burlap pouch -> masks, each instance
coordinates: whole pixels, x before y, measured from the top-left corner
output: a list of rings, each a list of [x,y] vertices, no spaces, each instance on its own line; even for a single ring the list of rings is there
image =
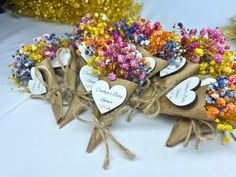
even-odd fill
[[[167,114],[175,117],[179,117],[180,116],[185,118],[183,118],[178,120],[174,126],[166,143],[167,146],[172,147],[177,144],[185,140],[184,144],[185,148],[188,144],[189,140],[191,136],[195,136],[196,138],[196,142],[195,146],[197,150],[200,140],[210,140],[214,138],[215,138],[217,131],[216,125],[213,119],[208,118],[206,110],[204,106],[205,104],[205,97],[207,89],[208,86],[203,86],[198,88],[196,92],[198,98],[197,102],[191,106],[186,108],[181,108],[177,107],[170,102],[165,95],[161,99],[161,113]],[[233,124],[233,128],[235,128],[235,124]]]
[[[30,97],[35,98],[39,98],[47,100],[51,103],[52,109],[54,113],[57,122],[58,124],[61,120],[63,115],[63,108],[62,103],[63,105],[61,90],[60,91],[60,86],[56,78],[56,75],[53,69],[49,60],[43,60],[41,63],[36,66],[36,67],[41,73],[43,77],[43,81],[41,81],[45,86],[47,90],[48,91],[44,94],[40,95],[33,95]]]
[[[79,114],[83,112],[83,111],[87,109],[87,106],[90,106],[90,103],[88,102],[93,102],[92,95],[91,97],[91,92],[87,92],[84,87],[82,83],[83,82],[80,82],[76,89],[72,95],[73,95],[71,102],[69,103],[69,107],[65,115],[60,123],[60,128],[64,127],[64,126],[70,122],[75,118],[74,115],[75,110],[77,114]],[[81,56],[78,56],[77,62],[79,66],[77,66],[77,68],[81,68],[83,66],[87,64]]]
[[[100,80],[102,80],[106,81],[109,85],[110,88],[116,85],[121,85],[125,87],[127,91],[127,95],[125,101],[118,107],[104,114],[100,114],[100,115],[98,118],[99,121],[103,121],[105,120],[107,125],[110,126],[111,126],[112,121],[118,117],[119,116],[129,111],[130,111],[130,107],[127,105],[129,102],[130,97],[131,97],[138,85],[136,83],[126,80],[122,79],[118,79],[114,81],[111,81],[106,78],[100,78]],[[90,138],[89,143],[87,148],[87,152],[92,152],[98,144],[102,141],[102,137],[98,130],[99,129],[95,127]]]
[[[136,47],[139,52],[141,52],[142,56],[145,57],[152,57],[155,61],[155,67],[148,76],[148,78],[150,78],[160,71],[161,69],[165,68],[168,64],[168,62],[159,58],[154,57],[149,54],[149,52],[144,49],[144,48],[137,45]],[[131,96],[131,100],[134,95],[133,93],[137,86],[135,83],[136,86],[134,86],[134,83],[131,84],[131,82],[129,81],[119,79],[115,81],[108,81],[110,86],[113,86],[114,84],[119,85],[119,84],[124,86],[127,88],[128,94],[132,89],[132,94],[127,96],[126,101],[130,106],[130,100],[128,100]],[[102,138],[95,128],[92,134],[87,148],[87,152],[92,152],[97,145],[101,142]],[[149,84],[146,84],[145,88],[149,87]],[[130,114],[131,112],[132,114],[133,109],[130,109]],[[107,115],[108,116],[109,118],[109,112]],[[111,116],[114,114],[110,113]],[[105,115],[101,117],[107,116],[106,115]],[[131,118],[131,114],[129,115]],[[106,81],[108,80],[106,79],[105,79]],[[138,92],[137,95],[139,95]],[[128,121],[130,119],[129,117]],[[135,97],[137,97],[136,95]],[[130,87],[129,86],[130,84]]]
[[[163,78],[161,78],[157,75],[153,76],[150,83],[150,86],[142,90],[139,96],[135,96],[131,98],[131,105],[135,108],[142,112],[147,116],[149,116],[156,117],[160,112],[161,107],[160,105],[161,101],[161,97],[167,93],[167,92],[173,88],[179,83],[189,77],[197,73],[199,65],[198,64],[194,64],[190,62],[187,62],[186,67],[181,70],[173,75],[170,75]]]
[[[198,99],[195,104],[184,109],[176,106],[165,96],[168,92],[182,81],[195,74],[198,70],[198,64],[194,64],[189,61],[184,69],[173,75],[168,76],[164,78],[156,77],[151,81],[151,86],[141,92],[139,99],[134,99],[130,102],[139,110],[148,116],[156,116],[160,113],[165,114],[176,117],[176,118],[180,118],[174,127],[170,136],[166,144],[170,147],[173,146],[181,141],[185,138],[186,139],[185,146],[187,145],[190,136],[194,134],[197,139],[196,147],[198,147],[199,139],[212,139],[215,135],[215,129],[214,125],[211,120],[207,118],[206,112],[204,107],[205,103],[205,97],[207,86],[199,87],[196,92]],[[208,134],[209,132],[210,136],[202,136]]]

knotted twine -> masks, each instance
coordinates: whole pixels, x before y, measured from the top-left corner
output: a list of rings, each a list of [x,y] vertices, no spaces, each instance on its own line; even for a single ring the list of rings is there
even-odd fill
[[[68,63],[65,67],[64,65],[60,59],[59,57],[59,53],[63,50],[65,49],[63,48],[59,48],[56,53],[56,61],[57,59],[59,63],[64,74],[63,76],[64,82],[63,80],[63,85],[61,89],[61,91],[63,99],[63,104],[64,106],[68,106],[70,101],[71,101],[72,97],[73,94],[71,93],[75,90],[72,90],[69,86],[69,81],[68,74],[70,65],[72,62],[72,60],[75,60],[75,56],[72,53],[71,49],[69,48],[67,49],[69,49],[71,54],[69,60],[68,59]],[[74,71],[72,72],[77,73],[77,71],[70,69],[70,71]],[[72,57],[73,55],[73,59]],[[65,103],[64,101],[65,99]]]
[[[157,81],[157,78],[156,78],[152,80],[153,84],[150,83],[152,82],[148,79],[147,78],[147,82],[142,89],[142,91],[140,95],[138,96],[134,94],[131,98],[131,104],[134,108],[139,110],[147,116],[152,117],[156,117],[160,112],[161,107],[159,99],[171,89],[175,84],[175,82],[171,84],[171,85],[167,87]],[[141,94],[146,92],[152,92],[151,94],[145,97],[146,96],[141,96],[143,95]],[[147,90],[151,88],[153,88],[153,90]],[[130,118],[131,119],[132,119],[131,115]]]
[[[189,143],[189,141],[193,130],[195,136],[196,136],[195,150],[196,149],[200,148],[199,147],[200,141],[202,140],[206,141],[204,140],[211,140],[215,138],[216,136],[216,129],[208,122],[204,120],[197,120],[191,119],[190,118],[191,122],[187,136],[183,145],[185,147],[187,147]],[[211,132],[210,134],[204,135],[202,134],[200,124],[203,124],[210,128]]]
[[[104,170],[108,169],[108,167],[110,159],[110,149],[109,144],[107,140],[108,137],[118,148],[121,151],[126,155],[126,157],[132,160],[135,158],[135,154],[125,147],[120,143],[116,139],[112,134],[109,129],[111,129],[109,127],[111,123],[114,119],[115,118],[127,111],[129,108],[126,106],[124,106],[114,111],[105,119],[101,117],[99,119],[94,115],[92,110],[91,107],[87,107],[92,117],[92,120],[86,120],[79,117],[76,110],[74,112],[74,117],[76,117],[79,121],[90,124],[96,128],[100,134],[105,144],[106,150],[106,154],[105,159],[103,165]],[[86,106],[87,105],[83,106],[86,107]],[[115,116],[112,115],[117,115]]]

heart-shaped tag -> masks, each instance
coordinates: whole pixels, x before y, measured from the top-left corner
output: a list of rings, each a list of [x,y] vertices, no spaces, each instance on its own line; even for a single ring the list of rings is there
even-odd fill
[[[77,47],[81,53],[82,58],[87,62],[89,58],[90,58],[93,57],[88,54],[86,54],[86,50],[88,50],[88,48],[85,43],[86,42],[83,42],[79,44],[77,43],[76,42]],[[93,52],[94,52],[92,48],[93,47],[89,47],[89,50]]]
[[[28,82],[28,87],[29,89],[32,94],[43,94],[47,92],[45,85],[39,80],[43,80],[42,74],[37,70],[36,71],[35,67],[32,67],[31,70],[31,78],[33,79]]]
[[[150,69],[149,72],[153,71],[156,65],[156,63],[155,59],[154,59],[151,57],[145,57],[145,58],[149,63],[150,61],[150,67],[149,65]]]
[[[191,104],[196,101],[197,97],[197,96],[194,90],[195,90],[199,87],[201,82],[199,78],[197,77],[191,77],[183,81],[179,84],[167,94],[166,95],[169,100],[175,105],[181,107],[187,106]]]
[[[68,63],[71,58],[71,53],[70,49],[66,48],[59,48],[57,52],[57,56],[51,60],[51,64],[53,68],[56,68],[61,67],[61,64],[65,65],[64,66],[68,65]],[[59,60],[61,61],[58,61]]]
[[[181,58],[183,59],[177,59],[175,60],[175,64],[170,64],[166,67],[160,71],[160,77],[164,77],[175,73],[182,69],[186,66],[187,61],[186,58]]]
[[[86,90],[86,91],[90,92],[88,91],[92,91],[93,85],[99,80],[97,75],[93,75],[92,72],[92,67],[90,67],[86,65],[87,66],[83,66],[80,71],[80,79],[83,85]]]
[[[107,113],[120,105],[125,101],[127,95],[127,91],[125,87],[120,85],[116,85],[111,88],[110,90],[109,85],[106,81],[100,80],[93,85],[92,94],[94,100],[101,114]]]
[[[201,86],[209,85],[215,83],[216,81],[216,79],[212,78],[208,78],[201,80]]]

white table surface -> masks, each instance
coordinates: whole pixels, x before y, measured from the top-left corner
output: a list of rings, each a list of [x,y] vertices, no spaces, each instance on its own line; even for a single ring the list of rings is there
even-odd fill
[[[76,121],[74,121],[64,128],[59,130],[56,124],[50,105],[46,102],[42,100],[31,100],[28,94],[21,94],[16,91],[16,86],[6,78],[12,74],[7,66],[11,61],[11,56],[17,49],[21,43],[31,43],[33,37],[48,33],[55,32],[58,34],[62,34],[71,30],[70,26],[35,21],[29,18],[14,18],[7,14],[0,14],[0,20],[0,126],[0,177],[104,177],[108,176],[119,177],[131,176],[166,177],[209,177],[236,176],[235,166],[236,160],[236,143],[232,142],[226,145],[221,145],[219,136],[214,141],[201,142],[199,151],[194,149],[194,141],[192,140],[186,149],[181,144],[173,148],[168,148],[164,145],[176,120],[165,117],[161,117],[155,120],[147,119],[141,114],[136,114],[135,120],[131,124],[126,123],[124,119],[120,119],[113,124],[112,128],[112,132],[117,139],[127,147],[136,153],[137,156],[135,160],[129,162],[115,146],[111,145],[111,158],[109,170],[103,170],[102,166],[105,155],[105,149],[102,143],[91,155],[85,152],[90,135],[93,127]],[[173,23],[181,21],[189,28],[195,28],[223,26],[230,23],[230,17],[236,14],[236,4],[235,0],[200,0],[196,1],[182,0],[145,0],[142,16],[153,20],[159,20],[167,29],[171,29]],[[14,91],[10,90],[14,87]]]

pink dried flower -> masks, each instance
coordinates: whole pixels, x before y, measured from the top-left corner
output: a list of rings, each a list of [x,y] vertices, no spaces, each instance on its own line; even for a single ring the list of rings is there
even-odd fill
[[[192,57],[192,62],[195,63],[199,63],[200,62],[200,58],[195,56]]]
[[[108,79],[112,81],[116,80],[116,75],[112,72],[108,75]]]
[[[222,60],[222,55],[220,54],[216,54],[214,57],[215,62],[220,63]]]
[[[139,66],[139,62],[136,60],[134,59],[130,61],[130,64],[132,68],[138,68]]]

